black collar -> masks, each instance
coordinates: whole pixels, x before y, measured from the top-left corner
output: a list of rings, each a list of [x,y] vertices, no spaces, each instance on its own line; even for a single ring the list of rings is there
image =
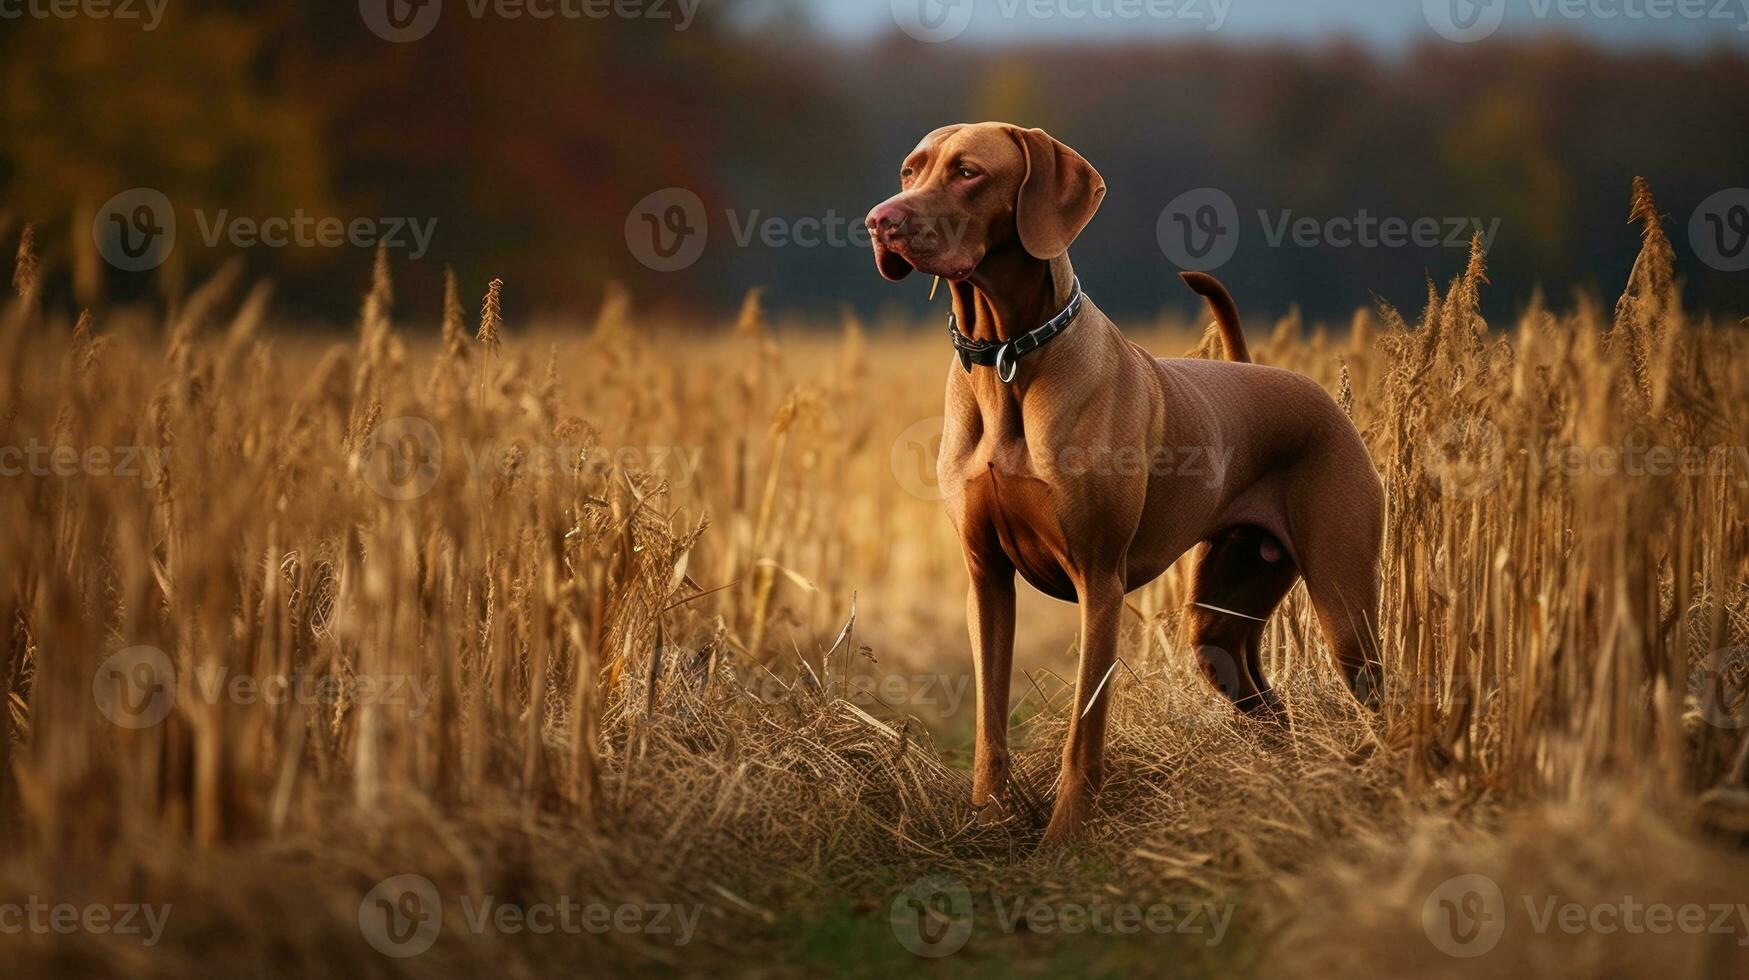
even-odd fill
[[[1078,277],[1074,277],[1071,295],[1063,309],[1038,328],[1006,342],[975,340],[964,335],[959,328],[956,316],[950,311],[948,319],[948,331],[964,370],[969,374],[973,364],[996,367],[998,379],[1007,384],[1015,377],[1019,358],[1035,351],[1060,334],[1073,322],[1080,311],[1084,297]]]

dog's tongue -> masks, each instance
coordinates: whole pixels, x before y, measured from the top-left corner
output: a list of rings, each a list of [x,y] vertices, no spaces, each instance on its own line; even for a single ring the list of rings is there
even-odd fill
[[[877,242],[874,246],[876,264],[881,276],[890,281],[900,281],[913,271],[913,266],[893,249]]]

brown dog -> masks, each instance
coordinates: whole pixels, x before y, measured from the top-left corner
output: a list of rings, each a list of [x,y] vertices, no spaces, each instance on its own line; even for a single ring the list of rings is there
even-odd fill
[[[916,270],[950,279],[957,358],[949,369],[938,476],[969,570],[968,620],[976,655],[977,711],[973,804],[982,807],[1005,796],[1009,778],[1007,736],[1017,573],[1048,596],[1081,603],[1080,661],[1074,706],[1046,842],[1058,842],[1077,830],[1102,779],[1104,729],[1125,594],[1156,578],[1188,549],[1200,547],[1188,612],[1191,640],[1207,676],[1242,711],[1277,718],[1280,702],[1258,667],[1263,622],[1301,574],[1335,658],[1355,696],[1376,706],[1380,676],[1374,631],[1383,493],[1369,454],[1349,419],[1317,382],[1288,371],[1248,363],[1155,358],[1126,339],[1080,290],[1066,251],[1097,210],[1107,188],[1098,173],[1078,153],[1039,130],[987,123],[944,127],[929,134],[903,161],[900,192],[867,215],[878,269],[890,281]],[[1237,316],[1224,289],[1209,276],[1184,276],[1214,309],[1231,360],[1247,360]]]

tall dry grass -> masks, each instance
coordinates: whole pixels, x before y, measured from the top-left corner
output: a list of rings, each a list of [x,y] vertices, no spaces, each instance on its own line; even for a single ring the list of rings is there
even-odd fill
[[[452,275],[438,338],[416,342],[394,324],[391,268],[381,254],[352,340],[323,348],[266,331],[268,295],[227,269],[154,322],[124,315],[63,324],[41,309],[35,244],[24,234],[0,341],[0,446],[137,447],[167,461],[152,481],[75,469],[7,475],[0,501],[0,813],[9,843],[0,893],[175,899],[181,916],[155,951],[83,934],[21,941],[27,968],[174,975],[195,961],[266,973],[733,966],[772,969],[794,950],[795,925],[842,901],[873,917],[909,876],[948,870],[986,891],[1239,899],[1244,952],[1315,972],[1368,943],[1402,952],[1402,966],[1453,968],[1415,935],[1415,889],[1451,862],[1533,877],[1537,813],[1593,813],[1564,833],[1630,845],[1655,826],[1688,861],[1680,879],[1634,879],[1649,890],[1741,872],[1725,846],[1745,830],[1742,645],[1749,644],[1749,460],[1749,361],[1740,332],[1684,317],[1671,252],[1647,188],[1632,202],[1643,249],[1612,317],[1584,298],[1567,314],[1535,305],[1505,330],[1481,320],[1482,252],[1411,322],[1391,308],[1357,315],[1348,336],[1304,332],[1290,319],[1252,345],[1256,359],[1309,373],[1331,387],[1363,433],[1389,488],[1381,632],[1391,694],[1381,720],[1362,715],[1339,689],[1301,589],[1268,627],[1269,670],[1290,697],[1291,736],[1255,729],[1199,684],[1176,632],[1183,568],[1138,592],[1115,686],[1111,780],[1086,843],[1066,854],[1034,855],[1066,704],[1072,618],[1039,602],[1025,607],[1016,711],[1027,804],[1005,824],[974,824],[957,739],[966,717],[902,684],[893,706],[852,693],[869,674],[950,679],[966,675],[959,555],[906,445],[938,412],[942,357],[937,338],[843,324],[835,337],[778,332],[753,293],[732,328],[675,351],[615,293],[585,334],[504,321],[515,273],[488,286],[474,323]],[[700,945],[684,951],[625,934],[576,942],[446,939],[422,961],[386,961],[358,939],[357,901],[378,878],[412,868],[458,892],[697,901],[707,909]],[[174,669],[173,706],[159,725],[118,727],[93,694],[100,667],[115,650],[160,649]],[[329,694],[282,704],[209,693],[216,677],[299,678]],[[1623,473],[1594,452],[1640,448],[1705,452],[1701,472]],[[381,677],[427,685],[428,706],[372,696]],[[1599,800],[1621,798],[1629,817],[1596,816]],[[696,470],[650,446],[696,453]]]

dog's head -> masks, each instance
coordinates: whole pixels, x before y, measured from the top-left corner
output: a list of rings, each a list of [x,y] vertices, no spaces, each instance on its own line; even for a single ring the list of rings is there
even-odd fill
[[[1023,249],[1034,258],[1050,260],[1064,253],[1095,213],[1107,189],[1102,177],[1081,155],[1039,129],[1025,129],[1002,123],[948,125],[927,135],[904,160],[900,172],[901,192],[872,209],[865,220],[872,237],[877,268],[886,279],[897,281],[915,270],[957,281],[970,277],[986,257],[1006,249]]]

